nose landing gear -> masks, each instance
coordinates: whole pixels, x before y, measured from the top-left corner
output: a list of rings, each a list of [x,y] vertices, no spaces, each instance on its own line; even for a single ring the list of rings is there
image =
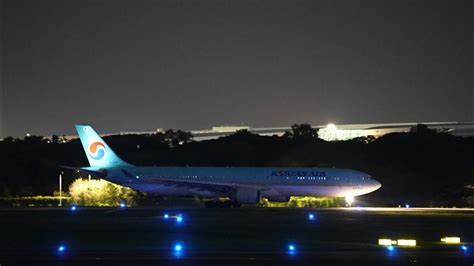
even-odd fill
[[[345,199],[348,207],[352,207],[351,206],[354,201],[354,196],[346,196]]]

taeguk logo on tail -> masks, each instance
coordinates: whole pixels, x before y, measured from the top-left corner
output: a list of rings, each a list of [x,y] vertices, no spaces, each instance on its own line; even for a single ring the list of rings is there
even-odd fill
[[[105,155],[105,145],[101,142],[94,142],[90,145],[89,150],[89,155],[95,160],[101,160]]]

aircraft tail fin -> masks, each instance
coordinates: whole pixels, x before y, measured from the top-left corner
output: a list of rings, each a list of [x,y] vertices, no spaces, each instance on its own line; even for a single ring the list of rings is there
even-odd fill
[[[109,167],[128,166],[132,166],[118,157],[115,153],[99,135],[90,125],[75,125],[76,129],[90,165],[94,167],[102,167],[106,168]]]

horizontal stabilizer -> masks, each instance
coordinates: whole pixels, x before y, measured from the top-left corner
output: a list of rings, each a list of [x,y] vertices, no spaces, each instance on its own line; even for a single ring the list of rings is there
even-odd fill
[[[60,168],[65,169],[72,170],[89,174],[95,177],[103,178],[107,176],[107,172],[105,169],[101,169],[93,167],[78,167],[64,166],[60,166]]]

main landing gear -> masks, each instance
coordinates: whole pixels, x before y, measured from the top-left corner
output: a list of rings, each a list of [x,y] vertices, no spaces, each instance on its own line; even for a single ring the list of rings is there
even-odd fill
[[[242,205],[240,203],[232,201],[222,201],[216,200],[218,201],[209,201],[205,202],[205,207],[208,208],[238,208]]]

